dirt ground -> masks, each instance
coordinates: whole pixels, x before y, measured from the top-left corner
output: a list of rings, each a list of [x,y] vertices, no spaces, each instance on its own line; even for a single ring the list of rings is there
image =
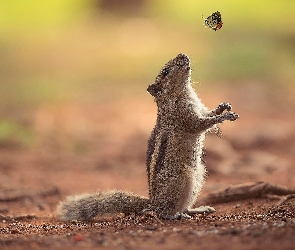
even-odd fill
[[[37,134],[34,146],[28,149],[13,141],[0,144],[0,249],[167,249],[295,249],[295,199],[290,199],[278,206],[278,196],[259,197],[213,204],[217,212],[207,215],[197,215],[192,220],[185,219],[170,221],[147,216],[125,216],[121,214],[97,219],[89,223],[59,221],[55,214],[56,205],[68,195],[112,189],[120,189],[132,191],[144,195],[148,195],[145,168],[145,153],[147,139],[155,121],[156,109],[151,97],[147,95],[142,98],[125,98],[111,102],[83,104],[66,103],[55,105],[42,105],[28,115],[29,122]],[[202,91],[200,95],[207,106],[212,108],[223,101],[232,102],[235,111],[240,114],[240,119],[233,123],[227,122],[222,125],[223,136],[208,135],[206,141],[206,154],[204,158],[208,171],[208,177],[201,195],[200,199],[213,192],[237,184],[261,181],[290,188],[295,188],[294,168],[295,156],[295,113],[286,99],[276,103],[254,84],[232,91],[208,89]]]

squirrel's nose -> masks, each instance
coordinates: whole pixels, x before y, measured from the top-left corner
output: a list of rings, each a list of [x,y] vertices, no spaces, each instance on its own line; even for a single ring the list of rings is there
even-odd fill
[[[188,56],[186,54],[182,53],[181,53],[177,55],[177,58],[187,60],[189,61],[190,60]]]
[[[190,64],[190,60],[188,56],[185,54],[181,53],[177,55],[175,59],[176,60],[176,64],[180,66],[186,66],[184,65],[189,66]]]

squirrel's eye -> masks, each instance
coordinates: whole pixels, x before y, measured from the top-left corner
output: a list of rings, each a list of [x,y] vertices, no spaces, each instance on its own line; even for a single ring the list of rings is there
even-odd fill
[[[162,76],[166,76],[169,72],[170,71],[169,68],[165,68],[161,70],[161,72]]]

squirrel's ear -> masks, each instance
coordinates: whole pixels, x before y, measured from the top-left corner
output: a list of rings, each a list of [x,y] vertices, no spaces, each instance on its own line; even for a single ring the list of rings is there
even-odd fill
[[[155,97],[160,93],[161,89],[159,85],[154,83],[153,83],[149,85],[147,89],[147,90],[151,95]]]

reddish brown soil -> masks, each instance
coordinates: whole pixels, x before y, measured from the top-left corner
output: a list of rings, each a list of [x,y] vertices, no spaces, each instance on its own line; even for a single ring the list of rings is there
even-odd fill
[[[214,205],[217,211],[213,214],[196,216],[191,220],[186,219],[171,221],[145,216],[140,217],[119,215],[103,218],[97,218],[91,223],[67,223],[59,221],[55,216],[56,204],[70,194],[115,189],[129,190],[147,196],[147,186],[145,172],[145,154],[146,142],[155,120],[156,108],[151,98],[147,96],[139,99],[118,101],[102,104],[84,104],[42,105],[30,116],[29,120],[37,134],[35,145],[28,150],[15,143],[1,143],[0,151],[0,249],[7,249],[173,249],[295,249],[295,199],[290,200],[277,208],[277,201],[269,198],[244,200]],[[237,90],[226,95],[216,91],[217,96],[211,94],[215,92],[211,90],[202,94],[204,102],[211,108],[225,100],[229,100],[233,103],[234,109],[241,117],[237,122],[222,124],[223,138],[210,134],[206,140],[206,164],[208,168],[208,178],[201,196],[230,185],[253,181],[262,181],[295,188],[294,168],[295,152],[295,116],[287,104],[275,105],[259,95],[253,104],[252,96],[245,90]],[[268,109],[269,105],[276,108]]]

